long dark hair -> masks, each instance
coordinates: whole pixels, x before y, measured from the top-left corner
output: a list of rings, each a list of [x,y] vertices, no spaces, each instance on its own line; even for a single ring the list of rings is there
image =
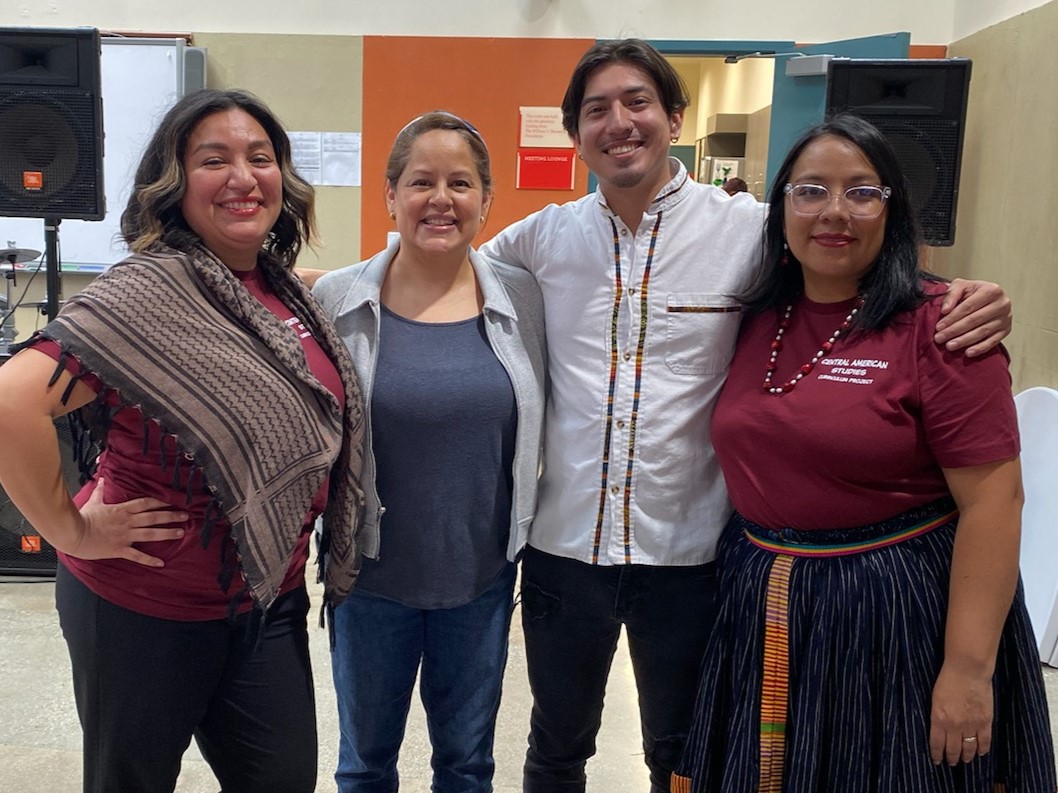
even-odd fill
[[[854,325],[861,330],[875,330],[885,327],[896,313],[915,308],[924,298],[922,280],[942,280],[920,269],[920,234],[910,198],[910,189],[902,167],[892,146],[875,126],[856,116],[846,113],[832,116],[805,132],[791,148],[778,171],[768,197],[769,211],[764,234],[764,260],[761,278],[742,300],[747,311],[760,311],[788,303],[803,290],[803,277],[800,265],[790,252],[786,252],[784,225],[787,205],[784,190],[796,161],[807,146],[822,136],[830,135],[846,139],[859,149],[878,173],[882,184],[892,189],[887,204],[887,217],[882,246],[878,256],[860,282],[859,289],[865,303],[855,318]],[[783,264],[784,253],[789,263]]]
[[[270,139],[282,176],[283,198],[280,214],[264,244],[264,249],[275,256],[284,267],[292,268],[303,243],[315,241],[314,189],[293,170],[289,138],[277,118],[260,99],[246,91],[205,89],[185,96],[166,113],[147,146],[136,171],[133,190],[121,218],[121,234],[131,250],[138,252],[159,241],[179,250],[186,250],[202,241],[182,215],[181,204],[186,185],[183,160],[188,139],[200,121],[213,113],[234,109],[243,110],[260,124]]]

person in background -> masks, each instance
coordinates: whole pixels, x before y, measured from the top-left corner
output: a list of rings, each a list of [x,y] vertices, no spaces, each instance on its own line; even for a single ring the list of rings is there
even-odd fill
[[[564,127],[600,184],[597,192],[560,206],[551,205],[500,232],[481,248],[486,255],[530,270],[541,286],[546,312],[550,382],[539,505],[522,561],[522,619],[533,704],[524,776],[525,793],[586,790],[585,763],[595,752],[606,682],[620,632],[625,629],[638,689],[644,754],[654,792],[666,790],[689,730],[701,659],[713,624],[717,539],[731,512],[709,433],[710,417],[729,365],[739,327],[740,305],[730,297],[748,288],[761,263],[762,208],[753,200],[731,200],[713,186],[694,183],[668,149],[679,137],[688,95],[673,67],[648,43],[630,39],[600,42],[589,49],[575,69],[562,104]],[[981,354],[1010,330],[1009,302],[994,285],[957,281],[944,300],[943,339],[953,348]]]
[[[748,314],[712,421],[712,439],[736,512],[720,539],[721,609],[703,666],[695,724],[671,789],[677,792],[915,791],[919,793],[1053,792],[1057,789],[1050,726],[1038,656],[1018,577],[1021,491],[1018,432],[1006,354],[998,348],[973,359],[951,353],[933,339],[946,286],[919,269],[919,240],[905,176],[896,154],[879,130],[860,118],[840,114],[807,131],[786,156],[770,193],[763,278],[744,298]]]
[[[738,177],[731,177],[726,180],[722,186],[723,191],[729,195],[734,195],[741,192],[748,192],[748,185],[744,180]]]
[[[492,790],[494,732],[507,653],[516,559],[525,542],[535,507],[546,368],[543,308],[539,288],[530,274],[479,255],[470,245],[487,218],[493,195],[488,149],[473,125],[447,112],[432,112],[414,119],[396,136],[386,169],[386,202],[400,236],[369,261],[322,276],[313,289],[348,346],[368,402],[363,572],[350,597],[334,611],[335,643],[332,659],[341,733],[336,779],[340,793],[387,793],[398,790],[397,763],[417,671],[432,747],[434,793],[486,793]]]
[[[316,782],[316,721],[306,622],[309,604],[304,575],[313,522],[327,506],[322,551],[328,604],[340,603],[356,577],[363,419],[360,395],[345,346],[303,284],[290,271],[300,248],[314,233],[313,190],[291,170],[289,138],[267,106],[246,92],[206,90],[187,95],[165,115],[143,154],[120,226],[133,255],[101,274],[0,370],[0,483],[27,519],[58,552],[56,602],[72,665],[74,691],[84,738],[84,791],[157,793],[174,790],[184,752],[193,736],[224,791],[312,792]],[[66,415],[103,448],[89,482],[72,500],[63,483],[54,419]],[[84,445],[84,464],[96,456]]]

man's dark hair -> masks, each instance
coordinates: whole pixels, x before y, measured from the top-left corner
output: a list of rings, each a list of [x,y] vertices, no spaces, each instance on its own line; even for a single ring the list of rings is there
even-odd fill
[[[660,100],[668,115],[684,109],[690,104],[686,87],[678,74],[672,66],[653,46],[639,39],[623,39],[598,42],[586,52],[574,70],[561,105],[564,128],[571,137],[579,132],[579,114],[589,79],[598,68],[615,63],[624,63],[639,69],[652,79],[656,86]]]

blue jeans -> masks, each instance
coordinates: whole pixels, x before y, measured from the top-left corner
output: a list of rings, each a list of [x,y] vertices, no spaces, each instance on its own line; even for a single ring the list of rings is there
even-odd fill
[[[420,691],[432,744],[433,793],[491,793],[494,767],[493,742],[505,666],[516,568],[510,563],[488,590],[469,604],[451,609],[421,610],[355,590],[334,612],[335,639],[332,663],[339,712],[340,742],[336,779],[339,793],[393,793],[398,790],[397,760],[403,737],[417,671],[422,666]]]
[[[701,662],[716,615],[717,572],[715,563],[690,567],[637,565],[597,566],[545,553],[527,546],[522,559],[521,601],[529,680],[533,697],[529,741],[523,777],[523,793],[583,793],[586,783],[585,762],[595,754],[606,683],[622,626],[626,632],[638,693],[643,747],[653,793],[667,793],[671,774],[682,752],[691,724]]]

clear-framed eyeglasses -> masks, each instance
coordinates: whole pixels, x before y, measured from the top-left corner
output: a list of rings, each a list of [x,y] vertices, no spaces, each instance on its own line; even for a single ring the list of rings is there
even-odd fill
[[[863,219],[871,219],[879,216],[892,192],[891,188],[871,185],[858,185],[846,189],[838,194],[843,200],[847,212],[851,216]],[[826,186],[814,184],[788,184],[784,188],[785,195],[789,198],[792,211],[799,216],[818,216],[829,206],[833,196]]]

